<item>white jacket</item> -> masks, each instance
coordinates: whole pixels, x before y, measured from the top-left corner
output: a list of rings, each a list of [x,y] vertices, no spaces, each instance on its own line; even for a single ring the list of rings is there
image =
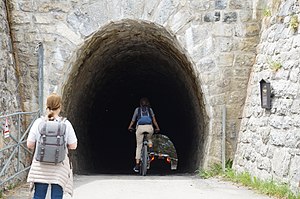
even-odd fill
[[[70,165],[68,156],[66,154],[66,158],[63,162],[56,165],[52,164],[43,163],[38,161],[33,158],[32,164],[28,175],[27,182],[30,182],[31,188],[35,182],[41,183],[52,184],[57,184],[61,186],[64,192],[65,193],[69,193],[72,197],[73,195],[73,173],[71,168]]]

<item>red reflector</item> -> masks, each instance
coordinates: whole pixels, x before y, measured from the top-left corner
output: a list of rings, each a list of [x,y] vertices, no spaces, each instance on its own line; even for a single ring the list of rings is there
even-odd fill
[[[166,160],[169,164],[171,161],[171,160],[168,156]]]
[[[150,162],[151,162],[156,158],[154,156],[151,156]]]

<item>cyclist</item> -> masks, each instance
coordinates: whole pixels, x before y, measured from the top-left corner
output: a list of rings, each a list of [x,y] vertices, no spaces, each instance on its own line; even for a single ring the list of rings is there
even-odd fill
[[[153,123],[155,127],[155,132],[159,132],[160,130],[154,114],[153,110],[150,106],[150,102],[149,102],[148,98],[144,97],[140,99],[140,107],[137,107],[134,112],[132,119],[129,125],[128,129],[131,133],[133,131],[133,127],[132,127],[135,123],[136,121],[136,157],[135,155],[136,164],[134,168],[132,169],[136,172],[139,172],[140,162],[141,153],[143,138],[143,132],[148,132],[147,137],[148,142],[149,146],[149,152],[152,153],[153,151],[151,138],[154,132],[153,125],[152,127]]]

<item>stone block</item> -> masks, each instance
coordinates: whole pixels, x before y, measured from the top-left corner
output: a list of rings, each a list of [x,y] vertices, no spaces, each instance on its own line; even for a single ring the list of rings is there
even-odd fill
[[[253,10],[240,10],[238,13],[238,14],[240,21],[246,23],[244,22],[254,21],[252,20],[253,14]]]
[[[243,169],[245,164],[245,162],[242,157],[241,155],[236,155],[234,159],[233,168],[234,169],[238,172],[239,171]]]
[[[33,19],[34,23],[39,24],[50,24],[54,22],[53,19],[54,21],[54,19],[45,14],[37,14],[33,16]]]
[[[243,92],[239,91],[234,91],[227,95],[227,102],[229,105],[234,104],[234,105],[243,104],[242,102],[246,101],[245,100],[245,96],[240,94]],[[237,115],[237,111],[235,114],[236,114],[235,116]],[[235,109],[238,110],[240,109]]]
[[[239,66],[243,68],[249,66],[253,66],[254,62],[255,64],[255,59],[256,55],[253,53],[240,53],[236,55],[234,65],[235,65]]]
[[[12,17],[12,23],[16,25],[20,24],[24,25],[25,24],[30,24],[32,20],[31,17],[31,15],[27,15],[29,14],[24,12],[20,12],[16,14]]]
[[[297,144],[300,143],[300,137],[299,135],[297,139],[296,133],[297,134],[299,134],[299,132],[291,130],[290,130],[286,132],[286,136],[284,146],[288,148],[295,149],[297,148]]]
[[[260,32],[260,24],[258,23],[247,23],[245,27],[246,34],[244,35],[247,37],[258,36]]]
[[[83,41],[81,37],[72,30],[65,24],[63,23],[58,23],[56,26],[56,33],[62,36],[72,42],[73,44],[78,45],[82,43]]]
[[[190,27],[186,29],[184,36],[185,36],[186,45],[188,49],[189,50],[193,48],[193,47],[204,40],[208,39],[210,36],[209,29],[208,31],[207,27],[198,25],[191,25]]]
[[[214,12],[208,12],[204,14],[203,15],[203,21],[206,22],[216,22],[220,21],[221,17],[221,13],[218,11]]]
[[[207,86],[211,86],[212,83],[217,81],[218,77],[219,78],[218,74],[217,74],[201,73],[201,78],[203,82],[203,84]]]
[[[270,133],[271,129],[267,127],[267,122],[268,122],[266,119],[265,124],[266,125],[262,125],[265,127],[260,128],[260,133],[262,141],[264,145],[268,144],[268,143],[270,139]],[[262,155],[264,156],[267,155],[263,153]]]
[[[194,61],[197,62],[202,59],[210,55],[214,52],[214,48],[212,38],[208,38],[208,39],[197,45],[192,48],[194,49],[191,49],[191,52],[189,52]]]
[[[212,31],[214,36],[218,36],[231,37],[234,35],[234,27],[228,24],[215,24],[213,27]]]
[[[215,20],[215,14],[213,13],[206,13],[203,18],[203,21],[206,22],[214,22]]]
[[[297,187],[299,185],[300,173],[300,166],[299,168],[300,162],[300,155],[298,155],[294,156],[291,160],[291,163],[289,172],[291,180],[291,184],[294,184],[297,185],[293,187]]]
[[[276,148],[274,152],[274,155],[272,161],[271,159],[272,165],[272,169],[274,173],[278,178],[287,177],[287,176],[289,172],[289,166],[291,163],[291,156],[286,149],[278,148]]]
[[[291,107],[291,113],[295,114],[300,115],[300,99],[296,99],[294,100],[293,101]]]
[[[280,100],[276,100],[276,104],[277,112],[278,115],[289,115],[293,101],[292,99],[278,99]],[[285,120],[287,120],[286,116],[284,119]]]
[[[144,4],[144,0],[129,0],[125,1],[121,1],[121,9],[122,15],[126,18],[140,18],[138,17],[142,16]],[[100,15],[99,17],[101,17]]]
[[[274,89],[273,92],[274,96],[280,96],[285,98],[289,98],[292,99],[296,97],[294,96],[297,96],[299,88],[299,84],[290,82],[283,80],[277,80],[279,81],[274,81],[273,80],[272,85]]]
[[[197,13],[197,12],[202,11],[204,11],[214,8],[215,4],[215,2],[213,1],[208,0],[204,0],[202,1],[189,1],[188,5],[190,9]]]
[[[185,9],[181,9],[181,10],[173,15],[173,17],[171,17],[168,23],[168,26],[170,26],[170,29],[175,33],[185,26],[189,24],[190,24],[192,17],[193,17],[189,11]]]
[[[227,6],[227,0],[215,0],[215,9],[220,10],[222,10],[226,8]]]
[[[56,12],[61,12],[66,13],[70,11],[72,7],[72,5],[70,3],[66,2],[46,2],[40,1],[39,3],[38,1],[37,7],[38,11],[43,13]]]
[[[245,85],[245,84],[251,72],[251,66],[247,65],[243,65],[239,66],[241,65],[236,66],[235,64],[233,71],[233,77],[234,77],[240,76],[240,78],[236,78],[236,81],[240,81],[241,82],[239,89],[244,88],[244,84],[246,87],[247,85]]]
[[[237,13],[235,12],[226,12],[228,13],[224,13],[223,20],[223,22],[230,24],[231,23],[237,22]]]
[[[233,48],[233,38],[229,37],[217,37],[215,38],[216,44],[216,49],[218,49],[222,52],[230,52]]]
[[[153,19],[157,24],[161,24],[161,25],[165,24],[165,23],[172,14],[173,12],[179,4],[179,2],[177,1],[167,0],[165,1],[160,1],[160,2],[156,8],[154,13],[153,15]]]
[[[283,147],[285,143],[286,135],[285,131],[271,131],[270,134],[270,139],[269,143],[277,147]]]
[[[271,170],[271,163],[270,159],[263,157],[259,158],[257,158],[257,167],[258,169],[267,171],[269,174]]]
[[[244,159],[248,161],[248,163],[244,165],[246,165],[246,167],[249,166],[248,169],[252,167],[250,166],[251,162],[255,162],[256,158],[256,154],[254,150],[250,147],[248,147],[245,151],[244,155]]]
[[[218,105],[223,105],[225,101],[225,95],[223,94],[219,94],[221,95],[213,96],[212,96],[210,100],[210,104],[213,106]]]
[[[25,12],[32,12],[37,9],[36,5],[37,4],[32,1],[22,1],[24,2],[20,2],[18,3],[20,10],[21,10]]]
[[[231,66],[233,62],[234,58],[234,54],[232,53],[221,53],[217,56],[216,63],[219,66]]]
[[[272,174],[269,172],[265,170],[259,170],[253,175],[256,175],[254,176],[258,178],[256,179],[264,180],[268,180],[272,179]]]
[[[238,10],[239,9],[243,9],[247,10],[248,9],[252,9],[252,4],[253,2],[249,0],[229,0],[229,7],[230,9],[234,9]]]
[[[214,20],[215,18],[215,22],[217,22],[221,20],[221,13],[217,11],[215,13]]]
[[[300,48],[300,37],[298,36],[293,38],[293,42],[292,47],[295,48]]]
[[[145,1],[144,3],[144,7],[142,17],[143,19],[150,20],[152,17],[155,11],[157,6],[160,1],[158,0],[155,0],[151,1]]]

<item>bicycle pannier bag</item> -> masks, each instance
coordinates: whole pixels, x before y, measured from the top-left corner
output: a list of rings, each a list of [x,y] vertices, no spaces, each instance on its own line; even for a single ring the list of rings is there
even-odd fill
[[[41,162],[52,163],[56,164],[61,162],[65,159],[66,153],[66,143],[65,138],[66,126],[65,121],[65,117],[63,120],[59,121],[49,121],[43,120],[40,124],[39,126],[40,138],[38,141],[36,160]]]
[[[139,110],[139,118],[137,124],[140,125],[152,124],[152,119],[150,113],[150,111],[148,107],[140,107]]]

